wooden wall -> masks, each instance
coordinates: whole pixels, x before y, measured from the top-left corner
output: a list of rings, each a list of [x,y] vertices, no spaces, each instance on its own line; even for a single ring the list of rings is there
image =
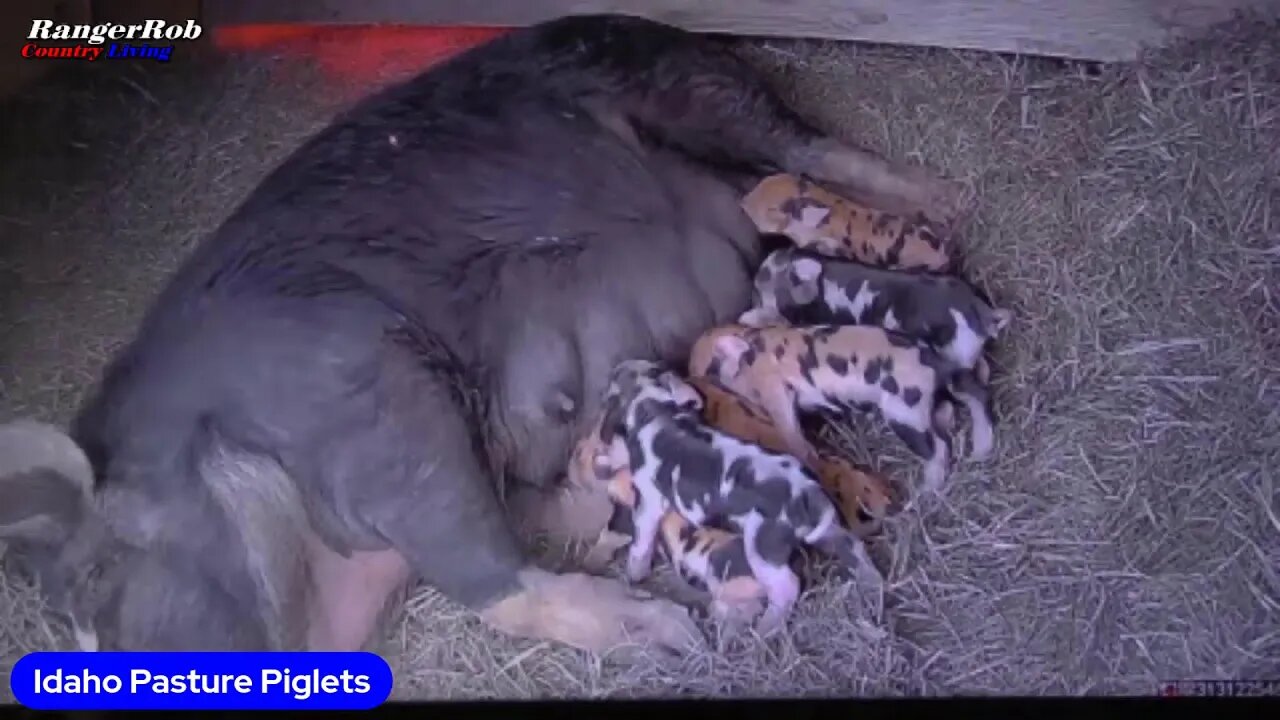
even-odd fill
[[[0,35],[0,98],[45,75],[55,63],[26,61],[18,55],[31,19],[50,16],[60,22],[126,22],[155,17],[172,20],[199,19],[206,27],[205,40],[217,25],[302,22],[315,23],[460,25],[465,26],[523,26],[567,14],[617,12],[656,19],[692,30],[772,37],[820,38],[1011,52],[1108,61],[1133,59],[1143,47],[1158,46],[1228,18],[1236,9],[1247,8],[1280,18],[1280,0],[0,0],[0,27],[17,29]]]
[[[693,30],[763,36],[808,37],[1013,52],[1106,61],[1134,59],[1142,46],[1161,45],[1178,34],[1192,32],[1227,18],[1236,8],[1251,7],[1280,16],[1280,0],[274,0],[205,0],[205,21],[216,24],[266,22],[378,23],[503,26],[522,26],[566,14],[620,12],[656,19]]]

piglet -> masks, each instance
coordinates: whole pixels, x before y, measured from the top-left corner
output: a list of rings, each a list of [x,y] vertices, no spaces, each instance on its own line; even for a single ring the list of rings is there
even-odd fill
[[[760,233],[785,235],[797,246],[814,250],[829,256],[854,259],[870,264],[891,268],[945,271],[953,267],[951,251],[923,217],[910,218],[873,209],[851,201],[803,178],[787,174],[768,176],[744,197],[740,204]]]
[[[885,270],[854,261],[837,259],[797,248],[783,248],[768,255],[755,276],[753,307],[738,319],[745,326],[837,324],[873,325],[925,341],[957,367],[957,374],[947,380],[953,392],[966,405],[973,420],[973,458],[988,458],[994,446],[994,425],[990,391],[987,384],[991,375],[983,351],[1010,323],[1011,312],[994,306],[982,292],[958,276]]]
[[[810,469],[814,471],[823,487],[837,502],[846,523],[854,532],[864,537],[869,536],[897,502],[890,483],[883,475],[856,467],[847,460],[829,452],[818,452]],[[687,380],[704,398],[703,418],[711,426],[745,441],[754,443],[774,452],[785,453],[789,451],[786,438],[763,407],[730,390],[716,380],[706,377],[694,377]]]
[[[633,516],[634,536],[628,555],[627,575],[633,582],[646,578],[651,569],[653,552],[664,515],[672,510],[697,527],[730,527],[741,533],[748,567],[765,589],[767,604],[757,624],[757,631],[768,635],[783,625],[800,593],[799,580],[789,563],[798,544],[811,545],[839,558],[865,582],[881,588],[883,581],[859,539],[840,524],[837,510],[812,473],[793,456],[770,451],[707,426],[699,417],[703,404],[694,388],[655,362],[634,360],[621,363],[613,370],[605,398],[606,418],[604,422],[608,451],[597,459],[597,477],[609,476],[625,465],[630,468],[636,503]]]
[[[786,438],[789,452],[809,463],[817,461],[817,453],[800,429],[799,412],[840,413],[852,410],[878,409],[893,431],[924,461],[924,490],[937,492],[946,478],[951,445],[934,417],[939,392],[956,370],[952,364],[924,342],[891,330],[861,325],[770,326],[761,328],[730,325],[712,329],[697,340],[690,357],[689,374],[693,377],[710,377],[764,407]]]

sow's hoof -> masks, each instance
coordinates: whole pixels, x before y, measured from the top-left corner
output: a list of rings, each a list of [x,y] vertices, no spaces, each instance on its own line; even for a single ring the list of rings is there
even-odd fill
[[[966,223],[974,208],[976,198],[971,190],[958,182],[940,177],[920,166],[906,166],[901,170],[910,180],[916,184],[919,200],[920,211],[931,225],[950,234],[960,229]]]
[[[502,602],[485,613],[487,619],[498,628],[516,635],[555,640],[576,648],[596,653],[637,646],[675,653],[687,652],[705,646],[705,640],[685,609],[670,601],[651,597],[630,589],[616,580],[577,573],[553,574],[542,571],[525,571],[522,575],[524,590]]]

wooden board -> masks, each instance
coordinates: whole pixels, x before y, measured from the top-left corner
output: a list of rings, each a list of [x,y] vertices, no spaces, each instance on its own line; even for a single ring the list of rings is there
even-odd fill
[[[1134,59],[1143,46],[1160,46],[1179,34],[1188,34],[1228,18],[1236,8],[1253,7],[1273,16],[1280,16],[1280,0],[275,0],[205,0],[205,23],[222,24],[298,22],[319,23],[389,23],[488,26],[522,26],[564,15],[613,12],[642,16],[697,31],[776,37],[819,38],[1011,52],[1105,61]]]

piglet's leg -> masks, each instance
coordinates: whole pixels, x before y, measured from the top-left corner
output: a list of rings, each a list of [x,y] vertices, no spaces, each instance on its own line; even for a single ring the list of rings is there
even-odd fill
[[[679,551],[680,565],[692,576],[699,577],[711,594],[710,615],[722,625],[722,630],[732,635],[762,612],[765,595],[763,586],[754,576],[747,561],[745,540],[742,534],[726,534],[706,528],[693,530],[690,542],[682,543],[676,538],[674,544],[682,545]]]
[[[800,594],[800,580],[788,565],[794,538],[790,529],[774,521],[765,520],[753,510],[743,524],[744,538],[748,563],[755,577],[764,587],[767,604],[756,625],[757,632],[763,636],[767,636],[783,628]]]
[[[821,460],[816,450],[804,434],[796,409],[795,402],[786,388],[780,383],[773,383],[760,393],[761,405],[766,411],[781,434],[788,452],[796,457],[809,468],[820,467]]]
[[[800,594],[800,586],[798,577],[789,567],[765,564],[755,571],[758,579],[764,586],[767,598],[767,605],[756,625],[757,632],[763,636],[768,636],[784,628],[792,609]]]
[[[892,431],[907,445],[910,450],[924,461],[922,489],[926,492],[938,493],[945,479],[950,459],[950,441],[939,432],[934,422],[935,409],[927,404],[918,404],[914,407],[909,407],[895,396],[883,404],[881,409]]]
[[[994,448],[994,423],[992,417],[992,400],[990,390],[972,370],[957,374],[953,382],[953,392],[966,406],[971,418],[973,429],[971,457],[976,460],[983,460],[989,457]]]
[[[990,363],[984,355],[979,355],[974,368],[977,377],[980,382],[985,385],[990,382]]]
[[[648,577],[652,569],[653,557],[665,508],[661,498],[655,491],[638,487],[637,502],[633,516],[634,531],[632,543],[629,550],[626,571],[628,580],[636,584]]]
[[[767,307],[756,307],[746,311],[739,316],[738,323],[744,326],[759,328],[774,326],[787,326],[787,321],[775,308]]]
[[[939,431],[949,435],[953,432],[955,425],[955,405],[949,398],[943,397],[938,397],[935,403],[933,414],[933,419],[934,425]]]

